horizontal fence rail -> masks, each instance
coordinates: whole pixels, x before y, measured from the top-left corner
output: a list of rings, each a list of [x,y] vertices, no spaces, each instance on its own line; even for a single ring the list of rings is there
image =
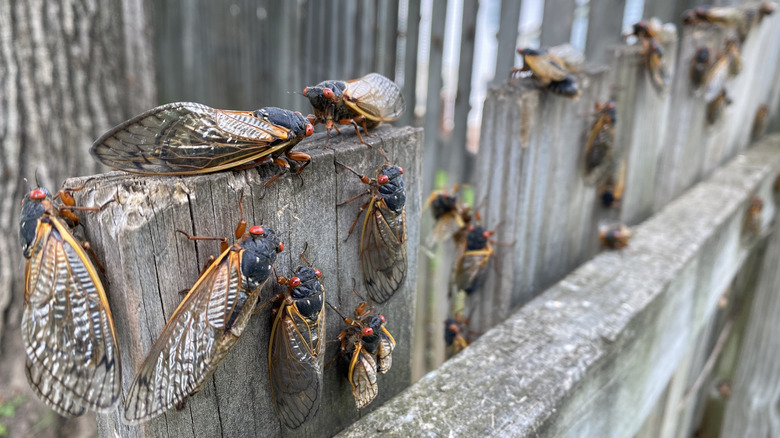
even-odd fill
[[[178,291],[192,287],[207,257],[219,255],[219,242],[191,242],[175,230],[203,236],[228,236],[230,243],[240,216],[238,207],[241,196],[249,225],[262,224],[276,229],[286,248],[277,258],[276,272],[289,278],[295,267],[303,264],[298,256],[307,244],[306,258],[323,273],[326,300],[349,317],[360,299],[352,293],[354,278],[358,293],[365,297],[359,254],[360,226],[347,241],[349,229],[365,198],[345,205],[339,204],[367,190],[359,178],[334,163],[338,160],[371,177],[384,160],[377,149],[381,146],[393,162],[405,169],[408,252],[408,270],[404,286],[385,304],[374,307],[387,317],[387,327],[397,340],[392,369],[378,378],[379,394],[373,403],[358,413],[346,377],[335,363],[324,371],[323,399],[318,415],[293,432],[280,425],[270,399],[267,352],[272,319],[270,306],[253,317],[240,339],[202,391],[188,399],[183,411],[172,410],[140,426],[126,426],[120,422],[121,405],[115,414],[97,416],[100,436],[144,437],[231,436],[313,436],[333,434],[411,384],[411,328],[414,312],[414,287],[416,280],[416,246],[419,236],[421,129],[384,127],[376,130],[377,136],[367,137],[374,148],[361,145],[350,131],[330,137],[330,149],[325,148],[325,135],[316,135],[295,148],[312,155],[312,161],[299,178],[292,174],[281,177],[263,193],[263,184],[278,171],[275,166],[262,166],[249,170],[188,177],[142,177],[115,172],[94,177],[79,194],[79,205],[99,205],[113,199],[100,213],[86,214],[84,222],[88,239],[106,269],[108,295],[121,347],[125,393],[150,347],[183,297]],[[335,340],[346,324],[328,306],[326,363],[335,355],[339,345]],[[260,295],[260,304],[283,290],[271,279]],[[68,187],[78,186],[84,179],[65,182]]]
[[[695,351],[739,270],[751,267],[751,254],[766,246],[767,234],[776,233],[775,180],[780,170],[780,136],[772,136],[716,172],[637,227],[629,246],[620,252],[603,253],[590,260],[483,335],[469,347],[380,408],[338,435],[344,437],[364,436],[366,431],[404,436],[588,436],[623,437],[637,434],[670,380],[691,350]],[[764,200],[764,207],[754,224],[746,227],[746,212],[754,195]],[[775,272],[778,259],[761,261],[765,272]],[[684,395],[680,390],[668,405],[677,411]],[[773,288],[763,288],[763,293],[774,294]],[[780,315],[772,314],[775,324]]]

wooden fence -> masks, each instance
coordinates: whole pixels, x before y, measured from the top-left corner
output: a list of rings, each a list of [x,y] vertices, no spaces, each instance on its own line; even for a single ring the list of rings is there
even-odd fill
[[[263,194],[263,185],[278,169],[274,166],[194,177],[140,177],[117,172],[104,174],[89,182],[78,201],[83,205],[101,205],[114,198],[102,212],[84,218],[88,239],[105,266],[110,302],[122,352],[124,388],[128,387],[154,341],[183,297],[176,292],[191,287],[209,256],[219,254],[218,242],[191,242],[175,231],[204,236],[231,236],[240,218],[238,204],[242,195],[248,223],[273,227],[281,237],[286,250],[277,257],[276,272],[289,278],[295,267],[303,264],[298,257],[308,242],[307,259],[323,273],[326,300],[350,317],[360,299],[352,293],[354,279],[357,283],[357,292],[365,296],[359,255],[360,228],[347,240],[349,229],[363,202],[337,205],[367,190],[359,178],[335,164],[337,160],[373,177],[376,169],[384,162],[377,148],[380,144],[394,163],[404,168],[407,187],[406,215],[410,218],[420,217],[420,178],[421,130],[412,128],[383,129],[372,139],[374,150],[360,144],[355,136],[336,136],[329,141],[333,150],[324,149],[325,135],[318,135],[298,146],[314,158],[299,179],[291,174],[278,180]],[[212,380],[179,411],[172,410],[136,428],[120,422],[121,405],[113,415],[98,415],[98,429],[101,436],[147,437],[222,436],[330,436],[359,417],[349,384],[341,367],[334,363],[325,373],[322,405],[317,416],[294,432],[281,426],[271,403],[268,370],[268,347],[272,316],[269,308],[255,316]],[[379,378],[380,392],[375,402],[360,413],[369,411],[411,384],[411,323],[414,312],[414,281],[416,277],[416,243],[419,239],[419,221],[408,222],[408,268],[406,284],[386,305],[375,305],[376,310],[386,316],[388,328],[397,340],[392,369]],[[326,362],[333,358],[339,346],[334,340],[345,325],[339,315],[327,308]],[[261,303],[282,292],[280,286],[266,286],[261,295]],[[69,187],[82,183],[72,180]]]

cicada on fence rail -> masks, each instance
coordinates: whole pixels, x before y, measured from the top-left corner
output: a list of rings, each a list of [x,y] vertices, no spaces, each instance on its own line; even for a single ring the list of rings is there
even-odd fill
[[[385,326],[386,321],[383,315],[375,315],[366,302],[362,302],[355,308],[353,318],[341,316],[348,325],[338,336],[340,344],[339,356],[348,360],[348,377],[357,409],[362,409],[373,401],[378,393],[377,373],[384,374],[392,367],[392,355],[396,342]]]
[[[291,168],[288,160],[303,163],[297,170],[298,175],[309,164],[311,157],[305,153],[292,151],[294,146],[313,133],[313,125],[300,113],[269,106],[255,111],[239,111],[215,109],[201,104],[189,102],[176,102],[154,108],[118,125],[102,135],[91,147],[90,152],[96,160],[110,167],[130,173],[153,175],[185,175],[209,173],[230,169],[241,169],[272,162],[282,169],[266,183],[266,187]]]
[[[30,387],[40,400],[60,414],[66,416],[79,416],[87,409],[103,413],[111,411],[119,400],[122,388],[120,352],[116,333],[105,290],[96,269],[79,240],[72,234],[70,225],[79,223],[72,210],[97,210],[97,208],[75,207],[73,199],[65,190],[53,197],[46,188],[35,188],[24,197],[20,217],[20,238],[24,256],[26,258],[24,308],[21,324],[23,342],[27,357],[25,370]],[[64,205],[55,207],[54,201],[59,198]]]
[[[598,117],[592,126],[588,137],[584,154],[585,158],[585,183],[591,185],[595,184],[597,185],[602,184],[608,177],[614,166],[614,149],[613,145],[614,141],[616,119],[616,104],[612,101],[605,103],[596,103],[595,108]]]
[[[316,113],[308,118],[314,124],[324,123],[329,136],[331,128],[339,131],[336,125],[353,125],[360,142],[366,144],[359,132],[358,127],[362,127],[365,134],[370,135],[366,129],[377,127],[381,122],[391,122],[397,120],[402,114],[405,108],[402,90],[393,81],[378,73],[371,73],[358,79],[344,81],[340,80],[327,80],[313,86],[306,87],[303,91],[303,95],[308,98]]]
[[[701,87],[710,68],[710,51],[708,47],[703,46],[697,48],[693,57],[692,56],[689,72],[689,78],[693,89],[695,90]]]
[[[217,259],[212,259],[172,315],[138,371],[125,398],[123,420],[128,424],[142,423],[184,402],[186,398],[198,392],[233,347],[245,328],[257,302],[261,290],[270,276],[278,253],[285,248],[274,230],[268,227],[252,226],[246,233],[246,223],[242,220],[236,230],[237,242],[228,247],[226,238],[192,237],[181,231],[189,240],[222,240],[222,253]]]
[[[627,246],[629,241],[633,234],[633,233],[629,228],[622,224],[613,224],[600,227],[598,237],[601,244],[604,248],[613,249],[620,249]]]
[[[346,169],[358,176],[363,183],[369,185],[368,191],[344,202],[341,205],[351,202],[365,195],[371,195],[370,200],[362,206],[349,231],[350,236],[354,230],[361,213],[365,210],[365,217],[362,229],[360,245],[360,254],[364,283],[370,299],[381,304],[389,300],[402,285],[406,276],[407,266],[406,222],[405,209],[406,195],[403,178],[403,169],[395,165],[386,163],[377,170],[375,178],[371,179],[348,166],[338,163]]]
[[[280,305],[276,311],[271,333],[268,355],[272,397],[277,414],[283,424],[291,429],[295,429],[316,415],[320,406],[322,397],[322,376],[325,340],[324,288],[320,282],[321,272],[309,266],[307,261],[307,265],[296,268],[294,276],[290,278],[281,277],[276,281],[287,287]],[[302,252],[301,258],[306,261]]]

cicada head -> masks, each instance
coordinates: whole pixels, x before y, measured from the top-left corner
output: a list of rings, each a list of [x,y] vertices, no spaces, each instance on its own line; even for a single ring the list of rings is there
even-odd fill
[[[431,209],[434,219],[439,219],[449,213],[457,211],[457,196],[443,192],[440,192],[433,197],[431,203]]]
[[[404,172],[402,168],[391,164],[384,164],[378,171],[377,180],[379,196],[384,200],[390,210],[396,214],[400,214],[404,208],[406,199],[405,187],[402,177]]]
[[[245,287],[248,289],[254,289],[262,285],[271,274],[273,264],[275,263],[277,254],[283,250],[284,246],[280,239],[270,227],[254,226],[249,229],[249,233],[241,240],[239,244],[245,251],[242,257],[241,266],[241,271]]]
[[[303,266],[296,269],[295,276],[288,281],[288,288],[290,288],[290,297],[295,301],[298,311],[305,317],[311,320],[316,319],[323,307],[324,293],[324,289],[320,281],[322,275],[319,270],[308,266]]]
[[[47,209],[47,205],[43,202],[51,199],[51,194],[47,189],[39,187],[26,194],[22,202],[22,209],[20,215],[20,240],[24,255],[27,259],[31,256],[32,247],[36,239],[36,231],[38,224],[38,219],[44,214]]]
[[[303,91],[303,95],[308,98],[314,109],[320,112],[325,112],[329,106],[336,105],[342,102],[343,97],[343,93],[347,86],[346,82],[335,80],[326,80],[314,86],[306,87]]]

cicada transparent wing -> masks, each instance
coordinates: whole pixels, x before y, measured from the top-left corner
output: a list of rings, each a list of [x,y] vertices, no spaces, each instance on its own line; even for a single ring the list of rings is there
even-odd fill
[[[129,424],[137,424],[148,420],[177,405],[199,390],[236,343],[248,322],[259,296],[260,291],[270,275],[277,254],[283,247],[270,228],[252,227],[249,235],[222,253],[202,274],[172,315],[144,361],[135,378],[125,399],[123,420]]]
[[[79,416],[87,409],[106,413],[115,407],[121,393],[121,361],[115,330],[105,291],[95,268],[84,250],[65,225],[50,209],[47,214],[38,217],[33,244],[25,249],[25,255],[29,255],[25,276],[25,302],[21,327],[24,345],[27,356],[26,374],[32,389],[44,403],[62,415]],[[24,218],[22,222],[23,233],[26,224]],[[29,194],[24,203],[31,202]]]
[[[524,49],[521,53],[524,62],[533,73],[536,78],[540,80],[543,85],[547,85],[550,81],[562,81],[568,78],[570,73],[564,68],[562,64],[552,57],[548,56],[547,52],[542,52],[531,49]]]
[[[250,111],[232,111],[215,109],[201,104],[189,102],[178,102],[159,106],[137,116],[111,129],[94,142],[90,150],[94,158],[107,166],[127,172],[145,174],[171,174],[182,175],[214,172],[239,166],[273,154],[277,154],[299,138],[292,134],[290,128],[276,125]]]
[[[601,109],[601,113],[592,127],[586,145],[585,154],[585,183],[591,185],[597,185],[603,183],[608,177],[614,166],[614,154],[613,150],[614,134],[615,112],[614,103],[610,102],[603,106],[599,105],[596,107]]]
[[[324,357],[325,331],[324,290],[319,281],[319,271],[306,267],[298,269],[297,276],[290,280],[298,280],[299,287],[292,286],[279,309],[273,324],[269,349],[269,363],[272,397],[276,411],[281,421],[290,429],[296,429],[315,415],[318,411],[322,396],[322,373]]]
[[[465,291],[470,294],[480,289],[484,283],[488,270],[488,264],[493,254],[493,247],[487,246],[486,248],[479,250],[466,251],[457,263],[456,272],[456,283],[460,289]]]
[[[379,338],[380,336],[379,344],[377,348],[377,371],[382,374],[386,373],[392,367],[392,354],[396,344],[394,339],[387,329],[382,325],[379,331]]]
[[[405,104],[401,88],[391,80],[377,73],[371,73],[361,78],[345,82],[347,86],[343,94],[346,105],[359,114],[374,122],[388,122],[396,120],[401,116],[405,109]]]
[[[375,197],[370,202],[363,225],[360,253],[365,287],[370,298],[380,304],[386,302],[399,289],[405,278],[407,266],[406,231],[405,210],[398,214],[389,209],[383,199]]]
[[[349,373],[348,375],[357,409],[361,409],[371,403],[378,393],[377,376],[377,365],[374,357],[363,349],[359,342],[355,345],[355,349],[349,367]]]

